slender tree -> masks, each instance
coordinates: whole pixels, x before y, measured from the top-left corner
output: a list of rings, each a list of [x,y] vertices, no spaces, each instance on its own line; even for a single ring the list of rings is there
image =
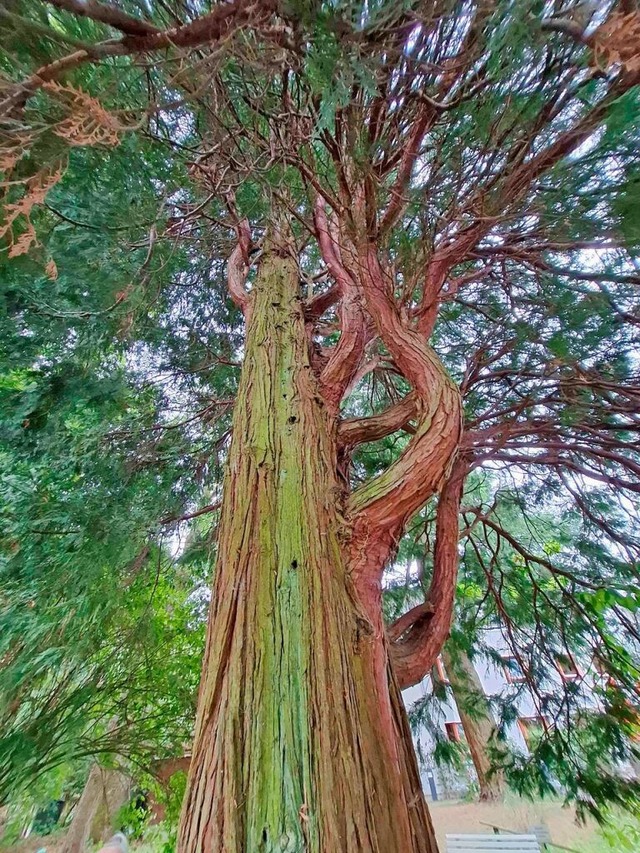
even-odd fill
[[[497,741],[498,729],[496,720],[488,703],[482,683],[470,658],[465,652],[451,652],[446,643],[442,651],[442,658],[459,714],[465,737],[476,773],[481,801],[500,800],[504,793],[504,778],[499,768],[493,766],[492,753],[500,750]]]
[[[145,242],[141,307],[163,298],[145,289],[157,244],[187,246],[176,285],[187,289],[166,319],[174,328],[181,323],[194,259],[236,234],[225,268],[229,295],[244,317],[242,367],[234,410],[191,766],[178,850],[436,850],[399,690],[424,678],[450,631],[455,597],[460,517],[465,480],[474,469],[492,464],[548,472],[605,535],[608,523],[584,495],[594,482],[630,495],[638,491],[637,399],[633,364],[625,352],[637,336],[634,204],[638,64],[635,10],[607,4],[591,22],[567,20],[552,3],[319,3],[236,0],[209,8],[168,2],[117,5],[55,0],[14,4],[1,13],[10,26],[2,41],[15,60],[3,82],[3,163],[8,173],[3,233],[11,259],[39,250],[34,210],[63,176],[41,162],[66,146],[116,145],[128,136],[150,136],[172,161],[187,162],[192,183],[156,182],[167,203]],[[432,574],[426,598],[385,630],[381,580],[413,515],[438,495]],[[401,431],[384,468],[369,478],[358,447]],[[353,391],[382,382],[385,391],[366,407]],[[626,532],[608,538],[634,549]],[[120,292],[113,311],[132,297]]]

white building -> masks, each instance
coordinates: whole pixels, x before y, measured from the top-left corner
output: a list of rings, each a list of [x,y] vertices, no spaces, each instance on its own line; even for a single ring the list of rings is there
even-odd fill
[[[555,704],[560,707],[570,681],[573,708],[596,709],[600,703],[592,688],[606,678],[591,662],[579,663],[569,654],[558,656],[547,678],[538,684],[534,693],[527,685],[523,670],[527,662],[514,658],[500,628],[492,628],[485,633],[485,644],[496,654],[491,657],[478,657],[473,662],[486,697],[490,700],[511,700],[517,709],[517,719],[505,728],[507,741],[511,749],[527,754],[531,731],[553,725],[562,725],[562,715],[557,713],[554,720],[549,712],[547,699],[550,695],[559,700]],[[420,703],[424,709],[424,723],[414,736],[425,793],[428,799],[448,799],[464,796],[475,781],[475,773],[470,758],[462,772],[437,765],[433,757],[437,739],[444,738],[456,742],[465,740],[459,712],[450,690],[446,689],[446,700],[434,698],[431,677],[427,676],[420,684],[406,690],[403,694],[406,707],[410,709]],[[441,659],[437,663],[438,680],[447,687],[448,679]]]

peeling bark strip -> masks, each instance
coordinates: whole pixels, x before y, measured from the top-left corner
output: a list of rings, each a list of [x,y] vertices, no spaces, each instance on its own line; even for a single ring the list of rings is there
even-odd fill
[[[424,800],[401,699],[392,679],[392,722],[398,747],[389,755],[388,732],[382,732],[380,704],[369,682],[366,655],[359,654],[361,632],[369,629],[351,595],[341,545],[344,533],[335,508],[340,495],[336,477],[336,432],[311,369],[296,264],[273,246],[267,247],[252,291],[243,370],[236,407],[220,529],[219,545],[189,783],[183,809],[178,846],[179,853],[279,851],[318,853],[435,853],[437,848]]]

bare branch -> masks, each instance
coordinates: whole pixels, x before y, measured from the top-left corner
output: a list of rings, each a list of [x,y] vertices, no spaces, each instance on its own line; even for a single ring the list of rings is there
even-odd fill
[[[409,392],[400,402],[377,415],[370,416],[372,417],[348,419],[341,422],[338,429],[338,437],[343,446],[354,446],[360,443],[379,440],[401,428],[417,415],[417,396],[415,392]]]
[[[322,256],[339,289],[340,295],[340,314],[341,336],[320,376],[320,385],[322,394],[331,408],[336,411],[344,394],[359,366],[363,356],[366,339],[366,324],[360,301],[360,294],[356,284],[344,265],[341,253],[337,228],[330,223],[326,214],[324,198],[319,196],[314,207],[314,218],[316,233]]]
[[[221,502],[215,502],[217,503],[207,505],[197,510],[178,516],[166,516],[160,520],[160,524],[165,525],[181,522],[199,517],[203,515],[215,512],[222,506]]]
[[[330,308],[337,303],[340,297],[340,289],[336,283],[327,290],[311,298],[305,305],[305,316],[309,322],[314,322],[317,320]]]
[[[158,28],[146,22],[130,16],[118,8],[110,4],[101,3],[96,0],[44,0],[49,4],[78,16],[86,17],[97,22],[106,24],[128,35],[135,36],[142,36],[160,32]]]
[[[227,266],[227,278],[229,294],[236,305],[247,315],[250,305],[250,293],[246,290],[245,283],[249,268],[249,252],[251,241],[250,225],[248,219],[244,219],[237,225],[238,242],[229,258]]]
[[[436,524],[436,538],[432,579],[425,603],[414,608],[394,623],[388,633],[391,640],[390,653],[393,669],[402,690],[421,681],[434,664],[449,634],[453,617],[458,568],[459,514],[464,481],[468,469],[464,460],[459,460],[442,489],[438,505]]]
[[[430,618],[433,614],[434,608],[430,602],[426,601],[415,606],[403,614],[386,629],[387,636],[390,642],[394,642],[399,639],[402,635],[419,621],[426,617]]]

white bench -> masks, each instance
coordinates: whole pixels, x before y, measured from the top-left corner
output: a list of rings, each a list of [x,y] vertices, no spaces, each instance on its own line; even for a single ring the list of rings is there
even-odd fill
[[[541,853],[539,843],[535,834],[448,834],[446,838],[447,844],[447,853]]]

